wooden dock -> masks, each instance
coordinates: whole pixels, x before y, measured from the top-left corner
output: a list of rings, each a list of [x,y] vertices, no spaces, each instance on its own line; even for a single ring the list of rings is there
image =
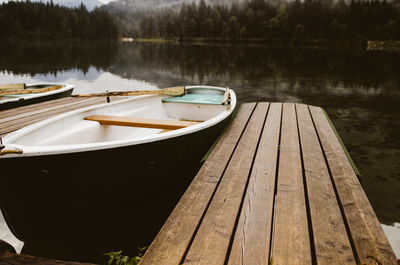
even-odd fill
[[[395,255],[341,145],[321,108],[300,104],[256,103],[242,105],[240,112],[230,125],[145,254],[140,265],[185,264],[224,265],[243,264],[253,265],[274,264],[397,264]]]
[[[185,264],[225,265],[242,264],[254,265],[273,264],[398,264],[395,255],[346,155],[322,108],[301,104],[283,103],[248,103],[242,105],[241,109],[228,127],[142,259],[140,265]],[[104,98],[65,98],[0,112],[0,137],[34,122],[71,110],[105,102]],[[0,261],[10,262],[10,258],[0,255]],[[57,261],[57,264],[71,264],[67,262]]]
[[[89,98],[68,97],[44,102],[11,109],[7,110],[0,111],[0,137],[26,126],[53,116],[77,109],[106,102],[106,98]],[[113,101],[121,99],[121,97],[112,97],[111,100]]]

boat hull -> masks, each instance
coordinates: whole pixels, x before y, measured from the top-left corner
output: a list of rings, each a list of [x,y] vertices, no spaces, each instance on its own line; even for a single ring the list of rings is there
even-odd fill
[[[14,233],[23,241],[38,240],[43,240],[44,231],[57,230],[59,226],[69,218],[83,214],[93,208],[106,209],[119,202],[128,201],[140,202],[144,197],[149,196],[157,197],[158,193],[166,189],[173,189],[178,186],[188,185],[199,168],[201,159],[212,145],[230,118],[228,115],[223,121],[208,128],[197,132],[150,143],[93,151],[52,155],[0,159],[0,167],[2,171],[0,183],[0,189],[2,208],[6,215],[7,220]],[[60,237],[59,230],[54,236]],[[135,205],[132,205],[132,211],[135,211]]]
[[[1,104],[0,105],[0,111],[18,107],[20,107],[28,105],[42,102],[71,96],[71,95],[73,91],[74,87],[72,87],[67,90],[55,93],[53,93],[36,97],[26,98],[20,98],[20,100],[12,101],[7,101]]]

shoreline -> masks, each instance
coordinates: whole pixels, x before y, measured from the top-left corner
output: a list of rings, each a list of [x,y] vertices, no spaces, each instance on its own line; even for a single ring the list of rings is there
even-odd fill
[[[384,41],[362,40],[337,40],[315,39],[291,39],[287,40],[283,39],[273,39],[275,40],[265,39],[227,40],[220,38],[211,39],[205,38],[191,38],[182,40],[178,38],[169,39],[161,38],[121,38],[120,41],[125,42],[157,43],[168,43],[185,45],[189,44],[193,45],[232,46],[236,46],[259,47],[264,46],[284,48],[300,48],[323,49],[339,48],[342,49],[359,49],[371,51],[400,51],[400,41]],[[122,39],[129,39],[129,41],[121,40]]]

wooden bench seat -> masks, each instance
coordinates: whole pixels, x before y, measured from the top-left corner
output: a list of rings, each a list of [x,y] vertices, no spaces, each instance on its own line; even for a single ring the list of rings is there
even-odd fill
[[[118,116],[96,115],[88,116],[84,118],[85,120],[94,121],[98,122],[103,125],[109,125],[122,126],[135,127],[148,128],[168,130],[174,130],[179,129],[198,124],[199,122],[184,121],[170,120],[150,119],[146,118],[138,118]]]

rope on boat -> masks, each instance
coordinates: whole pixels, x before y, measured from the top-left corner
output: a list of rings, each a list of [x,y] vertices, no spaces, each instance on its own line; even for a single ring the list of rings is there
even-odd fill
[[[229,110],[230,106],[231,100],[230,96],[229,87],[226,87],[226,90],[223,97],[222,101],[222,105],[227,105]]]
[[[22,154],[23,152],[23,150],[18,148],[11,148],[9,149],[4,147],[4,148],[0,150],[0,155],[9,154]]]
[[[0,155],[9,154],[13,153],[16,154],[22,154],[23,152],[23,150],[19,148],[13,147],[7,147],[3,144],[2,139],[0,136]]]

